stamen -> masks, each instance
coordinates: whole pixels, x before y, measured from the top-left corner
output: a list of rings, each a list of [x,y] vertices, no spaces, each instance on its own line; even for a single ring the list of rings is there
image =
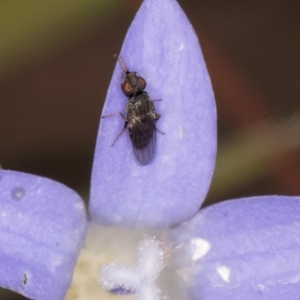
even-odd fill
[[[117,289],[122,289],[133,292],[136,292],[138,300],[157,300],[161,299],[161,293],[159,288],[155,285],[155,281],[166,264],[172,249],[166,246],[162,241],[158,240],[154,237],[151,238],[147,237],[139,243],[138,252],[138,262],[137,266],[130,266],[117,263],[113,263],[106,265],[101,269],[100,282],[103,288],[108,291],[114,291]]]

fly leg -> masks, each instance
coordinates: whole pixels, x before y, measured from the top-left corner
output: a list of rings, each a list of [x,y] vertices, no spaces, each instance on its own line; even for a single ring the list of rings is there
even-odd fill
[[[126,129],[128,124],[128,122],[126,119],[124,126],[124,128],[122,130],[115,139],[111,146],[112,148],[118,139],[123,133]]]
[[[127,120],[121,112],[116,112],[118,113],[108,114],[110,115],[101,116],[101,118],[105,118],[117,115],[121,116],[126,123]]]
[[[155,126],[155,130],[159,132],[159,133],[164,135],[165,133],[161,131]]]
[[[157,99],[153,100],[148,100],[152,102],[163,101],[163,99]]]
[[[115,139],[111,146],[112,148],[118,139],[123,133],[126,130],[128,123],[127,117],[126,119],[123,114],[119,112],[117,113],[111,114],[103,116],[100,118],[105,118],[117,115],[121,116],[125,122],[124,127],[122,130]]]

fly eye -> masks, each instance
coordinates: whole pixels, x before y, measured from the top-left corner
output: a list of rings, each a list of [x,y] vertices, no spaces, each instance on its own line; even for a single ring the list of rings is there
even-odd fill
[[[140,77],[138,77],[141,85],[141,90],[145,89],[146,85],[146,82],[144,78]]]
[[[132,88],[129,82],[127,80],[121,85],[122,91],[123,91],[125,95],[129,96],[131,94]]]

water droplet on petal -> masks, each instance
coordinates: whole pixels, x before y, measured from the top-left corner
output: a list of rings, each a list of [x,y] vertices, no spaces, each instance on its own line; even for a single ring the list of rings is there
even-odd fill
[[[27,283],[28,278],[27,277],[26,273],[24,273],[23,276],[22,284],[25,286]]]
[[[22,187],[16,187],[12,189],[11,194],[12,198],[16,200],[20,200],[24,197],[25,193],[25,189]]]

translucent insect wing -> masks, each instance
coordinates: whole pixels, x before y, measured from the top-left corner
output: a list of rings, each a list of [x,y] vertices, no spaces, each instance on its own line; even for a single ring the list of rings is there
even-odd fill
[[[156,145],[156,129],[155,125],[156,121],[149,116],[148,116],[146,122],[137,122],[134,127],[130,128],[129,130],[133,148],[135,156],[137,160],[140,164],[145,165],[151,162],[154,157],[155,153]]]

